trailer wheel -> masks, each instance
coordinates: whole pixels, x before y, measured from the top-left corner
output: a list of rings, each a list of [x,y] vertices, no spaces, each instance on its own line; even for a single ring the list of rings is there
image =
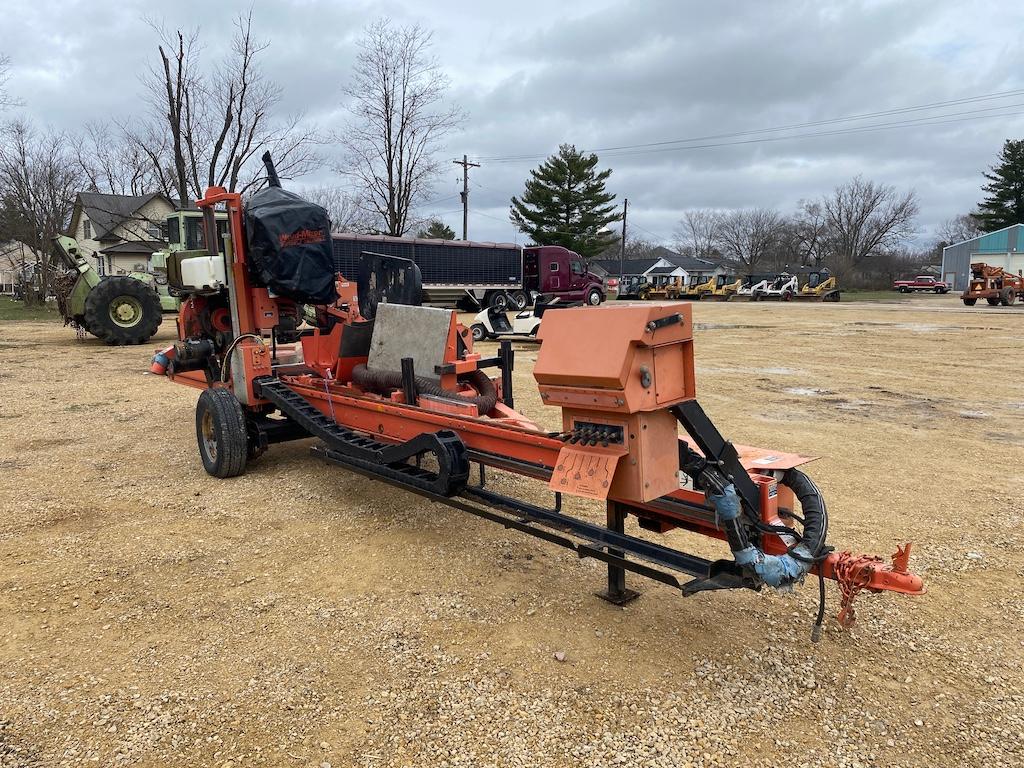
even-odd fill
[[[485,298],[485,304],[489,307],[504,311],[508,311],[509,298],[507,294],[502,291],[495,291]]]
[[[110,345],[133,345],[145,343],[155,334],[162,320],[159,296],[151,287],[136,279],[126,276],[114,276],[102,279],[86,298],[84,315],[86,330]]]
[[[200,455],[206,472],[214,477],[225,478],[241,475],[245,469],[249,452],[249,442],[245,416],[240,403],[230,390],[223,388],[211,388],[203,391],[197,404],[196,413],[196,431]]]
[[[526,308],[529,303],[529,298],[526,292],[522,290],[518,290],[511,293],[508,298],[512,309],[516,311],[520,311]]]
[[[479,323],[471,325],[472,337],[474,342],[479,342],[485,340],[488,336],[485,326]]]
[[[962,298],[964,305],[969,306],[974,306],[977,302],[977,298]]]
[[[586,294],[586,303],[590,306],[599,306],[602,301],[602,296],[600,290],[593,288]]]

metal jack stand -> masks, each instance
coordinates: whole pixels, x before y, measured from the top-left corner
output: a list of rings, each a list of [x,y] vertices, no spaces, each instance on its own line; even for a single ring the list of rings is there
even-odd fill
[[[621,566],[609,563],[608,567],[607,588],[596,593],[597,596],[615,605],[623,605],[640,596],[638,592],[625,587],[625,569]],[[615,533],[623,534],[626,513],[617,503],[611,501],[607,503],[607,528]],[[609,547],[608,554],[618,557],[625,558],[625,553],[621,550]]]

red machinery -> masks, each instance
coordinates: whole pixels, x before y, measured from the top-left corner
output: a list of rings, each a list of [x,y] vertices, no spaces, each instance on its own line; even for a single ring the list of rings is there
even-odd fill
[[[204,212],[209,233],[215,233],[214,208],[227,210],[230,228],[223,254],[183,252],[168,273],[185,276],[213,269],[214,277],[199,285],[179,277],[179,289],[192,291],[178,318],[181,341],[158,355],[153,367],[175,381],[202,389],[195,424],[205,470],[218,477],[238,475],[273,442],[318,437],[313,453],[319,458],[608,563],[608,585],[602,596],[619,604],[637,595],[624,585],[627,570],[670,584],[687,595],[706,590],[791,586],[816,573],[822,601],[812,637],[818,638],[824,609],[824,578],[838,580],[842,591],[841,623],[853,623],[852,599],[860,590],[922,594],[922,579],[908,571],[909,544],[899,549],[889,565],[880,558],[834,552],[827,544],[828,514],[820,491],[799,468],[811,458],[732,444],[724,439],[695,399],[691,309],[685,305],[620,305],[566,309],[545,316],[534,374],[544,404],[561,408],[562,429],[546,433],[513,407],[511,344],[504,343],[493,359],[473,351],[471,335],[450,311],[418,306],[418,268],[410,261],[365,253],[357,285],[336,274],[337,299],[317,305],[315,327],[303,329],[296,306],[304,298],[289,279],[315,261],[330,229],[293,218],[269,223],[242,208],[241,196],[212,187],[197,204]],[[726,541],[733,557],[712,562],[624,531],[629,514],[649,533],[681,529]],[[501,494],[486,485],[485,466],[533,478],[554,494],[551,508]],[[604,526],[562,512],[562,494],[604,501],[607,517]],[[268,269],[267,244],[275,247],[278,270]],[[472,463],[479,465],[479,481],[470,483]],[[272,189],[279,187],[267,156]],[[500,371],[494,380],[484,373],[488,367]],[[291,196],[296,205],[323,211]]]

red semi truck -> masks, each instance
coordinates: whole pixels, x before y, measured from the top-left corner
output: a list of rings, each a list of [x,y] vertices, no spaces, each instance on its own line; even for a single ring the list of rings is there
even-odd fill
[[[562,246],[541,246],[525,247],[509,244],[400,238],[387,236],[332,232],[333,247],[336,266],[343,275],[353,274],[361,254],[367,252],[410,259],[417,263],[422,275],[423,304],[457,305],[466,310],[482,307],[523,309],[538,295],[557,297],[562,303],[580,301],[590,305],[599,305],[615,287],[590,271],[586,259]]]

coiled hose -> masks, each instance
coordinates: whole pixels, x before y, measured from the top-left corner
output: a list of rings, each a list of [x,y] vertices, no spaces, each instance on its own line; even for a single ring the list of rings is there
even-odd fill
[[[787,589],[804,577],[815,564],[825,559],[831,550],[826,543],[828,528],[828,514],[823,496],[812,480],[802,472],[793,468],[786,471],[781,482],[792,491],[800,502],[802,517],[791,513],[791,517],[802,524],[802,533],[785,525],[766,525],[751,512],[749,516],[756,529],[764,533],[787,535],[796,542],[782,555],[768,555],[748,541],[745,535],[729,537],[736,564],[751,568],[761,581],[773,587]],[[733,484],[712,483],[708,499],[714,504],[719,522],[734,525],[742,513],[742,504]],[[810,639],[814,642],[819,641],[824,617],[825,589],[823,572],[819,568],[819,608]]]
[[[415,383],[418,392],[444,398],[457,400],[476,405],[479,415],[487,415],[497,404],[497,393],[493,381],[481,370],[475,370],[464,378],[479,394],[472,396],[455,391],[442,388],[436,381],[423,377],[415,376]],[[353,369],[352,382],[364,389],[380,394],[402,387],[402,375],[400,371],[388,371],[377,369],[370,369],[365,365],[358,365]]]

